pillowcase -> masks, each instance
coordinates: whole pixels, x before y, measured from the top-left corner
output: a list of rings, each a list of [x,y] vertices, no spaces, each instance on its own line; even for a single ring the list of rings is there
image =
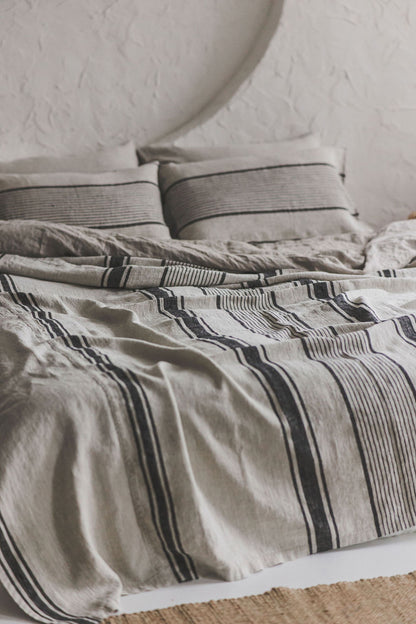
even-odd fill
[[[94,152],[88,152],[77,155],[74,154],[60,157],[51,157],[39,156],[4,162],[0,162],[0,173],[14,174],[23,173],[44,173],[77,171],[87,173],[112,171],[113,170],[135,168],[138,164],[134,143],[130,141],[124,144],[112,147],[108,147],[100,149]]]
[[[278,155],[281,150],[286,150],[290,148],[297,149],[304,149],[320,147],[320,137],[315,134],[307,134],[300,137],[283,141],[260,143],[237,144],[214,146],[202,146],[180,147],[173,145],[152,145],[139,148],[137,151],[140,163],[148,162],[156,160],[162,163],[175,162],[175,163],[196,161],[238,157],[243,156],[269,156]]]
[[[169,231],[163,220],[162,208],[158,183],[158,163],[151,163],[137,168],[112,172],[91,174],[77,173],[65,173],[5,175],[0,174],[0,219],[35,219],[71,225],[102,229],[125,234],[162,239],[170,238]]]
[[[166,221],[171,229],[172,236],[184,239],[231,239],[254,242],[263,242],[348,232],[363,232],[363,227],[342,182],[341,176],[344,160],[344,150],[335,148],[319,148],[310,150],[288,150],[277,157],[268,156],[214,160],[199,162],[161,165],[159,175]]]

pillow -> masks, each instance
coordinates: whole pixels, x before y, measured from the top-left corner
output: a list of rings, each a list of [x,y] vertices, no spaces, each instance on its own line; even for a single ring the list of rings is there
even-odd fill
[[[94,152],[88,152],[77,155],[74,154],[60,157],[51,157],[39,156],[4,162],[0,162],[0,173],[44,173],[77,171],[87,173],[112,171],[113,170],[133,168],[137,166],[138,162],[133,142],[129,142],[118,146],[102,148]]]
[[[262,242],[347,232],[363,232],[364,226],[356,219],[357,215],[340,177],[344,161],[344,150],[335,148],[319,148],[299,151],[289,150],[276,157],[270,156],[214,160],[199,162],[161,165],[159,175],[166,222],[170,225],[172,235],[184,239],[231,239],[254,242]]]
[[[85,173],[65,173],[5,175],[0,174],[0,219],[36,219],[106,230],[127,234],[162,239],[170,238],[168,229],[163,220],[158,178],[158,163],[151,163],[140,167],[113,172],[89,174]]]
[[[306,149],[320,146],[320,139],[318,135],[314,134],[309,134],[296,138],[283,141],[260,143],[236,144],[217,146],[203,146],[181,147],[173,145],[152,145],[143,147],[138,149],[138,156],[141,163],[148,162],[156,160],[162,163],[173,162],[186,162],[245,156],[260,156],[277,155],[281,149],[286,150],[289,148],[298,149]]]

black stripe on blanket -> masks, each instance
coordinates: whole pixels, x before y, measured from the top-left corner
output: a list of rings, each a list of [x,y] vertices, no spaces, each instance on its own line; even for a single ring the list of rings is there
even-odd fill
[[[290,321],[292,335],[301,339],[306,357],[325,366],[337,384],[346,405],[353,428],[366,482],[377,535],[403,530],[415,524],[416,508],[413,502],[416,496],[411,458],[416,455],[416,431],[397,421],[396,402],[400,403],[400,413],[407,414],[408,422],[412,423],[416,398],[415,389],[405,369],[392,358],[373,349],[367,326],[382,322],[369,305],[362,301],[358,303],[349,300],[345,293],[336,295],[333,282],[308,283],[309,296],[324,301],[345,320],[366,324],[362,330],[342,335],[332,326],[321,328],[309,328],[298,316],[273,302],[287,316],[281,319],[284,326]],[[253,310],[248,316],[241,310],[226,311],[252,333],[264,335],[275,340],[288,339],[288,334],[283,339],[276,330],[262,328]],[[391,321],[402,328],[403,336],[413,336],[416,342],[416,330],[407,316]],[[385,457],[392,456],[399,459],[395,464],[386,466]],[[395,380],[395,402],[391,402],[391,379]],[[369,391],[368,382],[369,377],[377,389],[376,393]],[[393,488],[390,484],[392,476],[402,486]],[[384,447],[386,439],[393,446],[393,450]],[[380,496],[387,489],[389,497]],[[373,396],[382,398],[379,402]],[[271,298],[276,299],[272,290]]]
[[[175,319],[182,328],[186,327],[186,333],[230,349],[234,350],[239,361],[247,368],[253,372],[268,396],[272,408],[282,427],[294,487],[306,528],[310,552],[329,550],[337,546],[337,538],[333,542],[330,524],[334,523],[333,516],[328,519],[323,499],[329,493],[320,489],[315,465],[304,422],[306,407],[301,402],[303,414],[300,413],[296,398],[301,399],[296,387],[283,368],[267,359],[266,353],[261,349],[236,338],[218,334],[210,329],[206,321],[202,324],[201,319],[189,311],[184,309],[183,302],[179,306],[179,299],[170,293],[169,289],[152,288],[141,291],[157,301],[160,313]],[[284,417],[289,427],[292,443],[294,447],[294,457],[291,450],[285,427]],[[225,309],[221,302],[221,295],[217,296],[217,308]],[[303,489],[303,495],[306,502],[306,510],[302,502],[299,487]],[[300,476],[296,476],[295,464]],[[312,527],[314,532],[313,540],[311,533]],[[330,509],[329,498],[326,503]],[[308,420],[308,427],[312,426]]]
[[[271,289],[266,295],[277,328],[270,331],[270,327],[264,326],[260,315],[256,316],[256,311],[245,305],[249,312],[230,306],[231,301],[224,305],[224,297],[220,295],[222,300],[221,309],[225,310],[233,319],[246,329],[257,335],[263,335],[277,341],[312,334],[319,336],[332,335],[331,329],[322,328],[315,329],[306,323],[296,314],[279,305],[277,301],[275,292]],[[315,459],[312,459],[312,452],[306,464],[316,462],[317,466],[316,471],[320,478],[323,491],[322,498],[327,506],[335,538],[336,547],[340,548],[340,540],[339,533],[332,507],[323,466],[322,458],[316,438],[305,404],[292,376],[281,366],[270,361],[264,348],[262,347],[265,359],[273,366],[278,368],[286,375],[291,386],[293,395],[297,397],[301,407],[302,417],[299,421],[301,423],[306,422],[302,434],[306,435],[306,429],[311,436],[312,442],[310,448],[313,453]],[[308,490],[312,492],[317,485],[313,482]],[[293,410],[284,410],[285,414],[293,414]],[[300,438],[297,449],[302,449],[302,444]],[[291,328],[282,332],[282,326]],[[298,459],[303,462],[304,458],[299,455]],[[267,321],[271,322],[271,314]],[[297,420],[292,423],[297,426]],[[277,394],[280,398],[280,389]]]
[[[128,265],[130,261],[130,257],[131,256],[128,255],[124,256],[110,256],[109,259],[108,266],[113,268],[121,266]]]
[[[86,338],[70,335],[61,323],[52,317],[51,313],[43,310],[37,303],[33,296],[18,292],[10,275],[0,274],[0,283],[4,290],[10,294],[14,302],[41,324],[51,337],[60,337],[69,348],[78,352],[116,382],[123,396],[132,427],[134,437],[148,493],[153,522],[162,547],[174,575],[178,582],[198,579],[193,559],[185,551],[182,545],[174,507],[157,433],[149,402],[139,381],[133,373],[114,365],[108,357],[89,345]],[[30,597],[38,593],[29,585],[22,586],[22,575],[15,565],[12,569],[15,582],[25,594],[27,604],[31,609]],[[54,614],[53,619],[69,619],[77,624],[86,624],[96,621],[74,616],[61,617]],[[48,616],[47,606],[42,604],[41,611]],[[3,545],[0,541],[0,550],[4,556]]]
[[[339,532],[335,520],[330,500],[320,452],[307,410],[301,395],[293,379],[283,367],[271,361],[268,357],[265,349],[261,346],[261,350],[254,347],[249,347],[264,353],[264,359],[273,367],[265,371],[270,377],[269,385],[273,386],[276,382],[276,377],[272,368],[276,368],[286,377],[291,390],[287,393],[283,393],[278,383],[274,389],[276,396],[285,398],[289,396],[298,398],[301,409],[288,405],[282,405],[283,411],[288,419],[291,426],[292,439],[295,443],[296,459],[299,465],[306,468],[302,480],[303,484],[311,473],[311,465],[316,461],[318,468],[313,468],[319,476],[322,484],[323,492],[322,497],[317,482],[312,481],[309,485],[308,490],[309,494],[320,497],[327,507],[331,522],[335,538],[336,547],[340,546]],[[225,311],[239,324],[255,334],[269,337],[275,340],[282,340],[282,330],[274,331],[267,331],[256,316],[255,311],[249,308],[249,314],[244,310],[237,309],[232,304],[232,300],[226,295],[219,294],[217,300],[217,307]],[[274,291],[268,291],[265,297],[277,313],[275,319],[279,327],[294,323],[295,330],[284,331],[286,340],[292,332],[299,337],[312,331],[320,335],[322,334],[321,330],[314,330],[295,314],[278,305]],[[312,459],[312,447],[306,442],[305,448],[306,430],[307,429],[313,441],[313,454],[316,459]],[[317,539],[317,548],[325,551],[325,543]],[[320,526],[321,520],[318,514],[313,520],[314,526]],[[309,449],[309,457],[302,457],[303,448]]]
[[[395,270],[385,269],[383,270],[381,270],[377,271],[377,274],[382,277],[397,277],[397,274]],[[410,265],[412,265],[411,264],[414,259],[413,259],[407,264]]]
[[[129,255],[120,255],[116,256],[104,256],[103,259],[103,266],[112,268],[122,266],[128,265],[130,262],[131,256]]]
[[[409,424],[414,422],[414,407],[416,403],[416,389],[404,367],[387,354],[377,351],[373,346],[367,324],[393,323],[399,336],[408,340],[412,333],[409,317],[381,321],[369,305],[362,301],[358,303],[350,301],[344,292],[333,297],[323,297],[332,308],[349,321],[365,324],[361,331],[337,335],[336,341],[326,342],[303,341],[305,352],[309,358],[320,362],[332,376],[340,389],[350,416],[365,476],[376,529],[379,536],[404,530],[413,524],[416,518],[415,493],[410,491],[414,486],[414,476],[411,472],[412,462],[408,459],[416,454],[416,428],[408,428],[404,434],[397,419],[396,404],[391,401],[391,379],[395,384],[394,396],[401,408],[400,413],[407,414]],[[369,377],[377,389],[376,393],[367,386]],[[386,464],[386,458],[393,454],[397,461]],[[402,486],[392,488],[392,479]],[[381,495],[387,489],[389,496]],[[388,278],[394,276],[389,272]]]
[[[101,287],[112,288],[124,288],[126,285],[133,266],[123,266],[117,265],[112,268],[111,269],[112,265],[110,263],[110,268],[107,268],[103,273],[101,281]]]
[[[122,392],[133,429],[139,459],[142,469],[148,493],[153,522],[164,552],[170,564],[172,570],[178,582],[193,580],[198,578],[192,558],[184,551],[181,541],[175,511],[156,429],[150,405],[143,388],[135,375],[131,372],[114,365],[109,358],[90,346],[85,337],[79,337],[67,335],[63,337],[67,346],[81,352],[81,354],[92,359],[99,368],[117,382]]]
[[[47,595],[39,584],[33,572],[28,566],[16,544],[10,531],[5,522],[0,512],[0,564],[5,572],[9,581],[19,596],[37,616],[52,622],[56,620],[66,622],[69,620],[77,624],[96,624],[100,620],[92,618],[84,618],[72,615],[59,608]]]

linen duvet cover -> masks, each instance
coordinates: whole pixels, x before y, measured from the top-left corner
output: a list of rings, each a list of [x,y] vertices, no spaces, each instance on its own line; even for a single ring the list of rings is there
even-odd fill
[[[0,580],[19,605],[36,620],[85,623],[100,620],[117,610],[120,594],[207,577],[231,580],[293,558],[397,533],[416,526],[416,222],[396,222],[372,237],[344,235],[256,246],[237,242],[153,241],[34,221],[2,221],[0,233]]]

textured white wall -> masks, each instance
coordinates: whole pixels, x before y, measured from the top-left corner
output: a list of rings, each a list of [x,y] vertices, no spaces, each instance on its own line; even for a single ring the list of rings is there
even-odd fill
[[[326,142],[346,146],[348,150],[348,172],[347,185],[363,217],[375,225],[404,217],[416,208],[416,1],[409,0],[285,0],[282,18],[276,35],[266,55],[254,74],[228,106],[202,127],[191,132],[185,141],[222,141],[226,132],[232,139],[281,137],[310,129],[319,131]]]
[[[167,132],[187,121],[233,76],[257,39],[267,17],[272,0],[121,0],[0,0],[0,158],[38,152],[60,152],[120,141],[131,138],[141,142]]]
[[[257,38],[267,36],[270,3],[276,7],[282,0],[88,0],[0,0],[0,159],[38,152],[61,152],[134,138],[138,144],[165,134],[193,117],[234,75]],[[405,216],[416,207],[416,3],[412,0],[285,0],[282,21],[262,62],[227,105],[206,122],[186,135],[183,142],[222,142],[282,137],[310,129],[319,131],[327,142],[348,147],[348,187],[364,217],[374,224]]]

